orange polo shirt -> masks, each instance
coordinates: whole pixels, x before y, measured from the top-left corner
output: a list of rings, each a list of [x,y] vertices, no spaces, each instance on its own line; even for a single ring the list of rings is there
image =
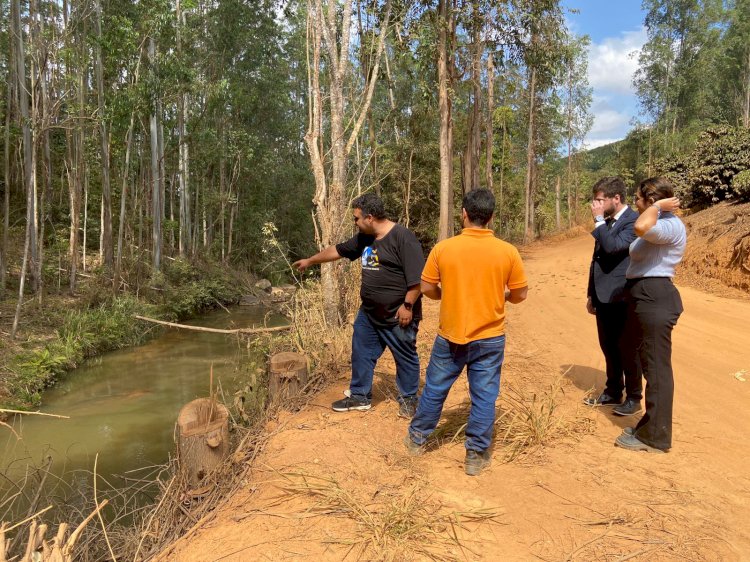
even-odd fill
[[[464,228],[461,234],[439,242],[430,253],[421,277],[426,282],[441,285],[442,293],[438,334],[453,343],[464,344],[476,340],[499,336],[505,334],[505,289],[515,289],[527,286],[527,279],[518,250],[510,244],[495,237],[491,230],[479,228]]]

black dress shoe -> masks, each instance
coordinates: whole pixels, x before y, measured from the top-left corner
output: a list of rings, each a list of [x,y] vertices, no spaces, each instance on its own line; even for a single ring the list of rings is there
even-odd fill
[[[621,416],[628,416],[636,414],[641,412],[641,405],[639,399],[638,401],[631,399],[626,399],[622,404],[613,408],[613,414]]]
[[[591,396],[584,398],[583,402],[587,405],[591,406],[606,405],[620,405],[622,400],[619,398],[615,398],[611,396],[606,393],[602,393],[599,397],[591,397]]]

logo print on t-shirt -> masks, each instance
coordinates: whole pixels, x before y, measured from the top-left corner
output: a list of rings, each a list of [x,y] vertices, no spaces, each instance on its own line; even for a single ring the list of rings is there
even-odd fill
[[[361,262],[363,269],[374,270],[379,270],[379,259],[377,249],[367,246],[364,250],[361,257]]]

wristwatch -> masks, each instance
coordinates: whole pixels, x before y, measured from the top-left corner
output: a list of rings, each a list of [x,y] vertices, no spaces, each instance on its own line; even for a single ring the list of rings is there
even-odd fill
[[[411,311],[413,306],[413,304],[409,302],[405,301],[403,303],[404,308],[409,311]]]
[[[605,217],[602,215],[598,215],[594,217],[595,222],[603,222],[605,221]]]

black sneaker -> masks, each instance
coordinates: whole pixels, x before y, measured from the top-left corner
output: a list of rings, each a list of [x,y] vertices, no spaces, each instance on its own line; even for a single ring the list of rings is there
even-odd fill
[[[465,471],[467,475],[474,476],[479,474],[482,470],[490,465],[491,457],[488,450],[481,452],[467,449],[465,461]]]
[[[332,403],[332,409],[337,412],[343,412],[355,410],[365,411],[371,409],[371,400],[364,398],[361,399],[356,397],[348,396],[343,399],[336,401]]]
[[[406,398],[400,403],[398,415],[403,418],[409,419],[413,418],[416,412],[418,400],[415,396],[412,398]]]
[[[641,406],[640,401],[632,400],[633,399],[628,399],[620,405],[614,407],[612,411],[614,415],[624,416],[628,416],[636,414],[641,412]]]

